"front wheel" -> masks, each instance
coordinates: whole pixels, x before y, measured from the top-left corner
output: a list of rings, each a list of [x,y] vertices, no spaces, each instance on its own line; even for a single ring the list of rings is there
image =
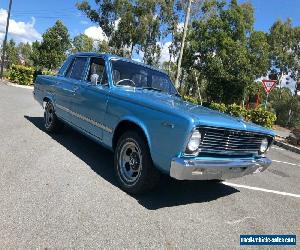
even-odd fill
[[[151,189],[155,187],[159,180],[160,175],[157,169],[153,165],[148,145],[145,139],[138,133],[134,131],[128,131],[122,135],[118,141],[115,151],[114,156],[114,167],[117,179],[119,184],[123,190],[129,193],[134,194],[142,193]]]

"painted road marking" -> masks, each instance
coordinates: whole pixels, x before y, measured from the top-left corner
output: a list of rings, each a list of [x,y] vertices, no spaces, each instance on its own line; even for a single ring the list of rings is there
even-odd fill
[[[274,149],[284,151],[285,149],[277,147],[273,147],[270,149]]]
[[[280,195],[293,197],[300,198],[300,195],[298,194],[296,194],[284,192],[273,190],[267,189],[256,187],[249,186],[238,184],[227,182],[226,181],[222,182],[222,183],[229,186],[243,188],[253,190],[265,192],[270,193],[278,194]]]
[[[282,163],[295,166],[299,166],[300,168],[300,165],[292,163],[282,161],[274,160],[272,159],[273,162]]]

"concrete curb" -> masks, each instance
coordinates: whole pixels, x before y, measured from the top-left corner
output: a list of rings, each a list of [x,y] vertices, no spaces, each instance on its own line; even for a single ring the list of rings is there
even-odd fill
[[[31,86],[23,85],[15,84],[10,82],[5,79],[1,79],[3,80],[0,80],[0,84],[4,84],[6,85],[20,88],[29,89],[33,90],[34,89],[33,85]]]
[[[293,152],[296,153],[300,154],[300,148],[298,147],[296,147],[286,143],[278,141],[275,140],[274,143],[276,146],[281,147],[285,149]]]
[[[35,88],[33,86],[29,86],[21,85],[10,83],[5,83],[9,86],[11,86],[20,88],[29,89],[33,90]]]

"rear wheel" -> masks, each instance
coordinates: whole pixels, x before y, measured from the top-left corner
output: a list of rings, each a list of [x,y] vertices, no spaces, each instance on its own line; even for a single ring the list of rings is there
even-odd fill
[[[44,125],[47,132],[53,133],[58,132],[63,128],[63,124],[57,117],[55,113],[54,107],[52,103],[51,102],[47,102],[45,107],[44,116]]]
[[[134,194],[142,193],[147,191],[155,187],[159,180],[160,174],[158,170],[153,166],[152,160],[148,146],[146,141],[143,136],[138,133],[134,131],[128,131],[123,134],[118,141],[115,151],[114,156],[114,167],[117,179],[119,184],[123,190],[129,193]]]

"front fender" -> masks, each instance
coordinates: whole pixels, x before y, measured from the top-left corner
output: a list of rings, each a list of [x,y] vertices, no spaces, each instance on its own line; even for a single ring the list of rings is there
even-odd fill
[[[148,143],[152,159],[156,167],[163,172],[168,174],[170,169],[171,163],[172,158],[178,156],[181,152],[190,131],[187,125],[188,123],[184,124],[182,121],[177,119],[173,116],[173,120],[169,117],[156,113],[152,113],[149,120],[144,116],[140,119],[132,114],[127,115],[122,117],[119,122],[120,123],[123,121],[129,121],[139,126],[144,133]]]
[[[134,116],[130,115],[125,115],[127,116],[122,117],[119,122],[118,124],[119,124],[125,121],[128,121],[133,123],[140,127],[144,133],[144,134],[146,137],[150,151],[151,152],[152,145],[152,141],[150,136],[149,133],[149,129],[148,131],[147,127],[143,121]]]

